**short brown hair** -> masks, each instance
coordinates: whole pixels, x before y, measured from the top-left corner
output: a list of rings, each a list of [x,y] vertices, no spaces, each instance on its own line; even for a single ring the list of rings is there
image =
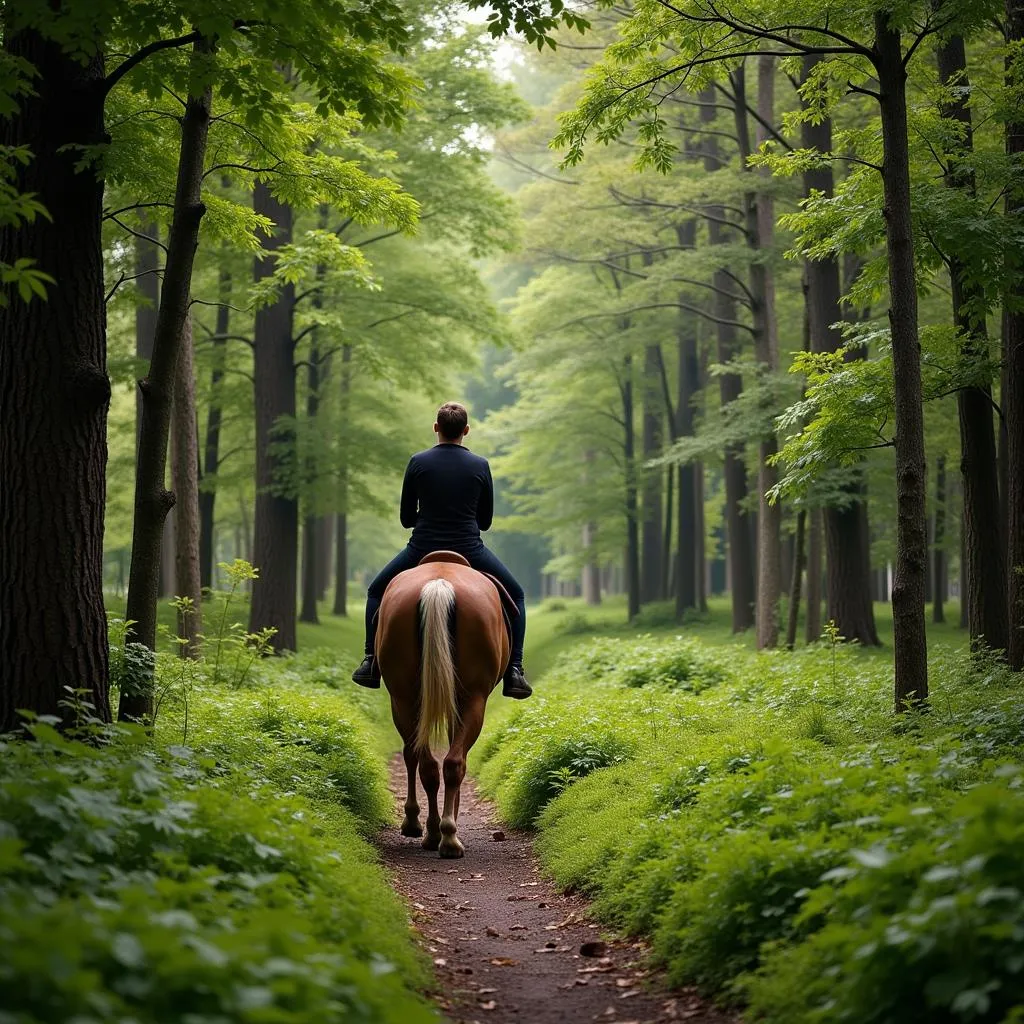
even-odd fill
[[[441,436],[446,440],[456,440],[462,435],[468,423],[468,413],[464,406],[455,402],[446,402],[437,410],[436,420]]]

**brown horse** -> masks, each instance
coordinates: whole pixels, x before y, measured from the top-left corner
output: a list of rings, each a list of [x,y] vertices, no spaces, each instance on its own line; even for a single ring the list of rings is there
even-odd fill
[[[393,719],[403,741],[408,780],[402,836],[422,837],[416,793],[416,766],[429,801],[423,848],[439,851],[442,858],[460,858],[465,852],[457,834],[460,788],[466,771],[466,756],[480,734],[487,698],[505,670],[511,653],[498,590],[488,578],[470,567],[463,557],[451,552],[436,552],[425,557],[418,566],[399,574],[387,587],[380,606],[376,642],[377,659],[391,699]],[[439,769],[430,747],[434,735],[444,736],[450,746],[442,764],[445,787],[443,814],[438,811]]]

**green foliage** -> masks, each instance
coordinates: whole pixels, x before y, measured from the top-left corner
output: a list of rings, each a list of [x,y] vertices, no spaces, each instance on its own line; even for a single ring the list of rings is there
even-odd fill
[[[221,1021],[428,1021],[435,1017],[407,986],[423,982],[423,969],[408,940],[404,914],[359,832],[375,830],[392,811],[380,764],[367,745],[375,730],[356,707],[325,691],[312,691],[298,664],[273,670],[273,689],[232,691],[197,683],[191,696],[192,746],[179,745],[182,708],[171,686],[154,744],[138,728],[92,729],[90,745],[59,736],[46,720],[29,724],[36,742],[0,741],[0,941],[5,949],[0,978],[5,993],[3,1012],[13,1020],[57,1022],[102,1019]]]
[[[515,711],[479,748],[480,777],[510,821],[537,828],[537,850],[560,884],[592,893],[599,915],[620,928],[652,937],[655,956],[675,984],[693,984],[724,999],[750,1003],[752,1019],[782,1022],[1002,1021],[1021,1002],[1020,839],[1024,810],[1019,783],[1022,714],[1013,676],[998,662],[939,647],[931,667],[938,694],[931,712],[895,726],[887,708],[889,669],[884,660],[830,636],[830,643],[798,652],[755,656],[737,647],[702,651],[711,664],[730,666],[718,685],[699,694],[676,688],[627,689],[632,665],[642,666],[645,679],[700,645],[675,639],[587,640],[563,656],[542,684],[543,705]],[[604,745],[610,735],[631,741],[630,756],[563,786],[558,744]],[[528,764],[532,785],[517,773]]]

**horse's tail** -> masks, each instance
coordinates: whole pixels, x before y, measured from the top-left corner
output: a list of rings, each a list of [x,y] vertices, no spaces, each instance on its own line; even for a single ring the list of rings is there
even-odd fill
[[[455,680],[456,674],[450,629],[450,622],[455,606],[455,591],[451,583],[444,579],[435,579],[426,583],[421,590],[419,605],[422,638],[420,706],[416,740],[417,750],[429,750],[433,736],[446,733],[455,726],[458,716],[455,692]]]

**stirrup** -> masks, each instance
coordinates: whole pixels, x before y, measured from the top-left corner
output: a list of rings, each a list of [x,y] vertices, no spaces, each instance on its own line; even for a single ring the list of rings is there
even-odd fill
[[[352,680],[356,683],[367,688],[376,689],[380,688],[381,676],[376,658],[372,655],[367,655],[362,662],[352,674]]]

